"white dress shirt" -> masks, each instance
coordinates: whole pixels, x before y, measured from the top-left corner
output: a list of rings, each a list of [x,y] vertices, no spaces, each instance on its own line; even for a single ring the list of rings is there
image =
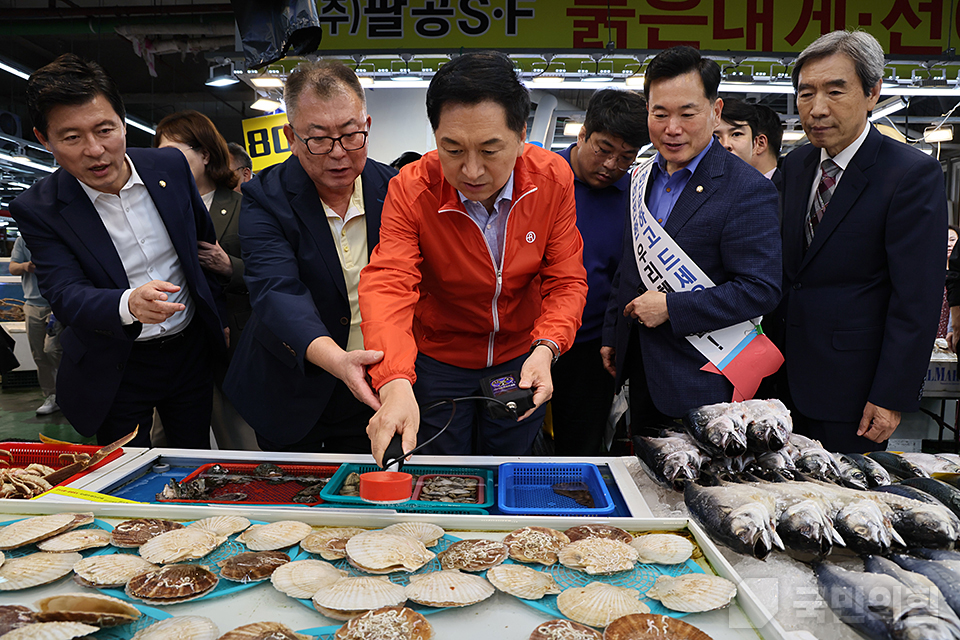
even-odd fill
[[[168,302],[184,304],[186,308],[159,324],[144,324],[137,342],[166,335],[172,335],[186,328],[194,315],[194,307],[179,258],[157,208],[130,158],[125,156],[132,175],[117,195],[101,192],[80,183],[96,209],[119,255],[130,285],[120,298],[119,313],[123,325],[133,324],[136,320],[129,309],[129,297],[134,289],[154,280],[162,280],[181,287],[178,292],[168,294]]]
[[[840,169],[836,177],[835,188],[839,183],[846,168],[865,140],[872,126],[870,122],[867,122],[861,134],[849,145],[832,158],[825,148],[821,148],[820,159],[815,177],[808,200],[807,211],[811,209],[822,174],[820,167],[823,161],[830,158],[837,164]]]

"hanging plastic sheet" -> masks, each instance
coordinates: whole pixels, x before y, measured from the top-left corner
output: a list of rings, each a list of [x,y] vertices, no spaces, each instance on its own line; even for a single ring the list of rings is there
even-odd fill
[[[322,34],[315,0],[231,0],[242,43],[248,69],[258,69],[282,59],[288,54],[302,56],[316,51],[320,45]]]

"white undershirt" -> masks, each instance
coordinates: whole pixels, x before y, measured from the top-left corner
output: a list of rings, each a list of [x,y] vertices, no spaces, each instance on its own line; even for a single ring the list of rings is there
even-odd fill
[[[835,185],[838,185],[846,168],[867,137],[872,126],[867,121],[860,135],[849,145],[831,159],[839,166],[840,170],[837,175]],[[812,186],[808,200],[807,211],[811,209],[822,174],[819,163]],[[821,148],[820,159],[820,163],[831,157],[825,148]]]
[[[194,314],[194,307],[179,258],[157,208],[130,158],[126,155],[126,161],[131,170],[131,176],[117,195],[100,192],[80,183],[96,209],[121,259],[130,287],[122,294],[119,305],[119,315],[123,325],[133,324],[136,320],[129,309],[129,297],[134,289],[153,280],[161,280],[180,286],[180,291],[168,294],[168,302],[185,304],[186,308],[159,324],[144,324],[137,341],[174,334],[186,328]]]

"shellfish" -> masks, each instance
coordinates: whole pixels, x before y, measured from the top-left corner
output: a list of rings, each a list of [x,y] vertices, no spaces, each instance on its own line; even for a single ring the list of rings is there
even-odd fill
[[[326,562],[309,559],[291,562],[283,565],[276,569],[270,577],[272,585],[279,591],[294,598],[307,599],[312,598],[314,594],[322,588],[331,585],[341,578],[346,577],[347,573]]]
[[[684,563],[691,558],[694,548],[693,543],[683,536],[671,534],[647,534],[635,538],[630,545],[639,552],[638,561],[642,563],[654,563],[668,565]]]
[[[267,551],[276,550],[294,545],[299,542],[312,532],[312,526],[302,522],[290,520],[286,521],[280,521],[264,525],[254,525],[245,530],[237,539],[253,551]]]
[[[279,622],[257,622],[238,627],[222,635],[219,640],[312,640],[313,636],[309,636],[297,633]]]
[[[326,528],[315,531],[300,541],[301,548],[309,553],[319,554],[324,560],[334,560],[346,557],[345,547],[348,540],[355,535],[363,533],[364,529],[352,527],[344,528]]]
[[[182,528],[163,533],[149,540],[139,547],[139,555],[149,562],[157,564],[170,564],[186,560],[197,559],[204,557],[225,542],[226,538],[201,529],[194,529]]]
[[[638,599],[640,593],[636,590],[597,582],[592,582],[585,586],[566,589],[557,597],[557,605],[563,615],[572,620],[594,627],[605,627],[616,618],[635,613],[649,613],[649,607]]]
[[[166,566],[156,570],[141,574],[130,579],[125,588],[125,592],[128,596],[152,605],[168,605],[199,598],[216,587],[218,580],[217,576],[207,569],[198,565],[186,564]]]
[[[261,552],[244,552],[223,560],[218,563],[221,578],[237,582],[246,583],[257,582],[270,578],[273,572],[281,566],[290,562],[288,554],[276,551],[263,551]]]
[[[370,573],[391,573],[399,571],[413,572],[420,568],[435,557],[434,553],[426,549],[422,542],[411,537],[386,533],[378,531],[360,533],[348,540],[345,548],[348,560],[353,566]]]
[[[94,528],[87,529],[77,529],[60,534],[37,543],[37,548],[43,551],[58,553],[74,552],[92,548],[103,547],[110,544],[110,533],[102,529]]]
[[[631,614],[612,621],[606,628],[603,636],[603,640],[679,640],[713,640],[706,633],[689,624],[678,619],[656,614]]]
[[[53,582],[69,574],[72,570],[75,563],[83,558],[79,553],[57,553],[40,552],[16,558],[9,558],[0,568],[0,591],[20,590]]]
[[[219,536],[229,536],[241,532],[251,526],[251,522],[247,518],[239,516],[212,516],[188,524],[186,528],[195,528],[204,530]]]
[[[92,626],[78,622],[46,622],[32,624],[12,630],[3,636],[4,640],[69,640],[73,638],[84,637],[99,631],[97,627]]]
[[[736,584],[722,577],[695,573],[676,576],[660,575],[654,584],[644,595],[659,601],[668,609],[685,612],[703,612],[727,606],[737,594]]]
[[[384,528],[382,532],[400,535],[405,535],[416,539],[423,543],[426,547],[433,547],[445,533],[444,529],[440,526],[429,523],[411,522],[403,522],[394,524]]]
[[[568,529],[564,532],[572,542],[586,538],[603,538],[615,540],[630,544],[634,537],[629,533],[615,526],[604,524],[588,524],[575,526]]]
[[[27,607],[20,605],[0,605],[0,637],[14,629],[31,624],[36,623],[35,613]]]
[[[519,598],[530,600],[538,600],[548,594],[559,594],[562,590],[550,574],[538,571],[527,566],[515,564],[504,564],[492,568],[486,573],[487,580],[493,584],[499,590]]]
[[[482,571],[501,564],[508,556],[508,549],[502,542],[480,539],[468,539],[455,542],[437,556],[443,569],[456,569],[474,572]]]
[[[178,616],[165,619],[137,632],[131,640],[169,640],[173,638],[180,640],[216,640],[220,635],[219,629],[213,621],[205,617],[199,616]]]
[[[411,576],[410,581],[406,588],[406,595],[407,599],[422,605],[436,607],[457,607],[468,606],[489,598],[495,591],[494,587],[488,581],[481,577],[470,573],[463,573],[458,570],[443,570],[425,574]]]
[[[366,611],[388,606],[402,605],[406,601],[405,588],[380,577],[346,577],[317,591],[312,598],[314,606],[319,612],[328,617],[339,620],[347,620],[358,616]]]
[[[169,531],[184,528],[182,524],[166,520],[156,519],[131,519],[118,524],[111,533],[111,545],[121,548],[132,548],[139,547],[152,538]]]
[[[73,567],[75,575],[73,580],[82,586],[98,588],[123,588],[129,580],[135,576],[158,568],[158,566],[148,562],[137,555],[122,553],[107,555],[93,556],[79,560]]]
[[[503,541],[508,548],[510,557],[520,562],[530,563],[535,562],[547,565],[557,562],[557,552],[571,541],[563,532],[544,527],[531,526],[518,529],[508,534]]]
[[[386,607],[367,612],[349,621],[338,630],[334,636],[335,640],[429,640],[434,636],[432,627],[425,617],[413,610],[405,607]]]
[[[141,617],[140,611],[132,605],[119,599],[100,594],[88,594],[74,593],[46,597],[36,602],[37,610],[36,619],[41,622],[81,622],[101,627],[117,626],[133,622]]]
[[[602,640],[602,635],[597,631],[584,625],[569,620],[561,619],[555,619],[543,623],[537,626],[529,637],[529,640]]]
[[[633,569],[638,554],[637,550],[629,545],[619,541],[605,538],[585,538],[569,544],[562,548],[558,555],[559,561],[565,566],[583,571],[592,575],[598,575],[609,574]]]
[[[10,550],[38,542],[83,525],[93,521],[92,514],[63,513],[51,515],[32,517],[9,524],[0,529],[0,550]]]

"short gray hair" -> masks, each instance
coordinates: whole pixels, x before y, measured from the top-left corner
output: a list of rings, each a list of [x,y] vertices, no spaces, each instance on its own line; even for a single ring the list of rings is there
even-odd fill
[[[322,61],[301,63],[288,77],[284,89],[284,101],[289,120],[294,120],[300,97],[304,91],[309,89],[313,91],[317,97],[325,100],[345,92],[353,92],[358,98],[362,106],[366,108],[365,93],[355,72],[347,66],[337,61],[320,60]]]
[[[837,30],[822,36],[803,50],[795,62],[792,73],[793,87],[797,90],[801,68],[808,62],[840,53],[848,56],[854,63],[856,72],[862,84],[865,95],[869,95],[871,90],[883,77],[885,61],[883,48],[873,36],[863,31]]]

